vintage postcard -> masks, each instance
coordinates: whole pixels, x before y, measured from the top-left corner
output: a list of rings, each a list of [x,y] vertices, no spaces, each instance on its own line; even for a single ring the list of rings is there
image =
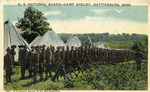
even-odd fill
[[[149,53],[148,47],[149,39],[149,19],[150,15],[149,10],[150,0],[113,0],[108,1],[102,0],[95,0],[91,1],[87,0],[75,0],[71,1],[67,0],[40,0],[36,1],[32,0],[25,0],[21,1],[17,0],[2,0],[0,5],[1,9],[0,21],[1,35],[0,33],[1,47],[1,58],[0,63],[1,67],[0,74],[0,92],[33,92],[70,91],[141,91],[149,91],[149,65],[148,61]]]

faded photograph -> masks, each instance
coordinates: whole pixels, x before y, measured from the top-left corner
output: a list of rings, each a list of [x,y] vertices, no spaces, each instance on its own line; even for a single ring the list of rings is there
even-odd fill
[[[27,6],[17,5],[3,5],[3,9],[4,41],[3,55],[4,61],[3,70],[4,74],[3,83],[4,90],[148,90],[148,6],[78,6],[66,6],[62,5],[42,6],[33,6],[25,5]]]

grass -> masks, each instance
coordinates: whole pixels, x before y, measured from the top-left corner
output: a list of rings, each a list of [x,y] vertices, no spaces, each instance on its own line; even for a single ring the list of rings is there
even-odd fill
[[[105,47],[109,47],[108,46],[111,48],[113,48],[116,49],[114,48],[119,49],[130,49],[131,48],[133,44],[133,40],[120,40],[118,41],[108,41],[104,42]],[[96,47],[99,43],[100,42],[95,42]]]
[[[147,73],[148,69],[147,66],[147,62],[145,59],[142,63],[142,67],[141,71],[136,71],[136,62],[134,61],[125,62],[121,63],[106,65],[102,65],[94,64],[88,67],[84,68],[84,75],[81,75],[83,74],[76,72],[78,73],[78,77],[76,77],[73,73],[70,81],[66,79],[64,81],[63,77],[61,78],[60,76],[59,81],[54,82],[50,80],[52,79],[50,77],[48,80],[41,82],[37,82],[36,84],[32,84],[32,78],[28,78],[24,80],[20,80],[20,68],[19,66],[15,66],[14,70],[14,74],[12,76],[12,82],[7,84],[5,83],[6,81],[4,80],[4,89],[7,90],[14,90],[12,89],[19,90],[35,90],[33,89],[40,90],[82,90],[147,90],[147,85],[148,87],[147,80]],[[28,76],[28,72],[26,70],[26,76]]]

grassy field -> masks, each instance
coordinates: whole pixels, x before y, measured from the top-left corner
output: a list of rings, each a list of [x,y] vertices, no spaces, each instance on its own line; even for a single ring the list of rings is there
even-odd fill
[[[108,41],[104,42],[105,47],[109,47],[108,46],[111,48],[118,49],[130,49],[131,48],[133,44],[133,40],[122,40],[118,41]],[[96,47],[99,43],[100,42],[95,42]]]
[[[15,66],[14,70],[14,74],[12,76],[12,82],[7,84],[6,83],[5,79],[4,82],[4,89],[7,90],[13,90],[11,89],[19,90],[23,89],[26,90],[30,89],[35,90],[33,89],[40,90],[147,90],[147,85],[148,87],[147,80],[147,70],[148,72],[147,61],[145,60],[144,59],[142,63],[142,67],[141,71],[136,71],[136,62],[134,61],[132,61],[120,63],[108,65],[102,65],[94,64],[88,67],[84,68],[84,75],[81,75],[83,74],[76,72],[78,73],[78,77],[76,77],[73,73],[70,81],[66,79],[60,77],[59,79],[60,80],[55,82],[51,81],[51,78],[42,82],[37,82],[36,84],[32,84],[32,78],[27,78],[23,80],[20,80],[21,75],[20,74],[20,68],[19,66]],[[28,76],[28,73],[26,69],[26,76]]]

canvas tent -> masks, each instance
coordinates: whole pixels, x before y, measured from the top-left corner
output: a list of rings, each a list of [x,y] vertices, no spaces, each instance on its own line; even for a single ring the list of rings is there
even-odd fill
[[[90,45],[94,46],[94,44],[90,37],[87,37],[89,38],[85,40],[82,44],[83,45],[89,45],[92,46]]]
[[[101,41],[97,47],[100,48],[105,49],[105,47],[103,43]]]
[[[64,42],[63,42],[53,30],[50,30],[48,31],[37,41],[33,44],[32,45],[32,46],[36,46],[40,45],[38,46],[43,45],[50,46],[51,45],[55,47],[56,48],[58,46],[65,46]]]
[[[16,53],[15,58],[16,62],[18,59],[18,50],[19,50],[18,46],[21,45],[26,45],[28,49],[29,50],[30,50],[30,46],[28,44],[19,33],[18,30],[17,32],[13,25],[10,21],[6,21],[5,23],[4,21],[4,55],[7,53],[6,50],[9,46],[11,48],[12,45],[16,45],[16,50],[15,48]]]
[[[111,49],[109,46],[105,49]]]
[[[37,41],[42,37],[40,35],[36,37],[30,44],[31,47],[32,45],[33,44],[37,42],[35,41]]]
[[[81,46],[81,42],[78,38],[77,35],[73,35],[67,40],[66,45],[67,46],[72,47],[70,46],[79,47]]]

